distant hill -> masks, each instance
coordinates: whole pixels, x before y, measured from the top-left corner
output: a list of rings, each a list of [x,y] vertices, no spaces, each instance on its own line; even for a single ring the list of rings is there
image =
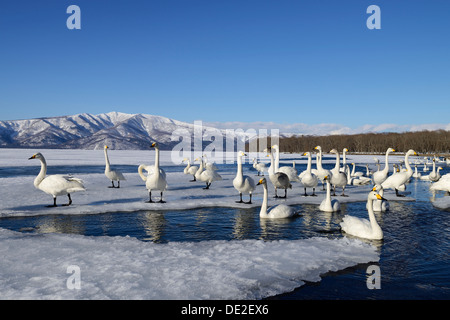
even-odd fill
[[[181,138],[172,139],[173,133],[177,130],[183,131],[185,138],[190,138],[193,145],[194,137],[194,124],[187,123],[159,116],[140,114],[128,114],[116,112],[111,112],[103,114],[95,115],[85,113],[70,116],[41,118],[25,120],[0,121],[0,147],[7,148],[59,148],[82,149],[100,149],[106,144],[112,148],[126,150],[140,150],[149,149],[153,141],[159,142],[161,149],[171,149],[180,142]],[[223,134],[223,141],[225,145],[225,138],[242,141],[248,138],[244,133],[236,133],[225,135],[225,131],[209,127],[202,126],[202,135],[208,137],[217,133]],[[203,139],[203,147],[211,143],[211,139]]]

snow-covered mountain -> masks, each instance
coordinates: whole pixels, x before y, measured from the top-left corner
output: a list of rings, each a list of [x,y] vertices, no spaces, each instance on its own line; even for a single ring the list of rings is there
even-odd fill
[[[153,141],[159,142],[161,149],[170,149],[184,140],[173,133],[178,133],[194,145],[194,129],[198,133],[201,127],[201,136],[208,137],[219,133],[223,135],[223,144],[228,139],[244,141],[249,137],[244,133],[234,132],[225,134],[226,131],[204,126],[199,127],[192,124],[166,118],[159,116],[140,114],[128,114],[117,112],[111,112],[103,114],[95,115],[85,113],[69,116],[31,119],[27,120],[0,121],[0,147],[45,148],[100,149],[106,144],[115,149],[132,149],[137,150],[150,148]],[[203,146],[211,142],[211,138],[203,142]]]

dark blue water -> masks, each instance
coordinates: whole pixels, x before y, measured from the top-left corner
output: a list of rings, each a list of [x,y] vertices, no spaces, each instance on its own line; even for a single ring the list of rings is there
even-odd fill
[[[368,265],[359,265],[342,271],[327,273],[319,283],[308,283],[293,292],[283,294],[270,299],[450,299],[450,211],[440,210],[433,207],[430,200],[429,183],[413,179],[406,189],[416,201],[412,202],[399,202],[391,201],[389,211],[375,214],[384,234],[384,241],[372,241],[380,253],[381,288],[370,290],[366,286],[367,269]],[[0,218],[0,227],[17,231],[42,233],[53,232],[80,234],[90,236],[130,236],[145,241],[164,243],[175,241],[186,241],[260,239],[264,240],[299,239],[316,236],[332,238],[343,237],[339,225],[344,215],[349,214],[367,218],[364,202],[341,204],[341,212],[329,214],[319,211],[315,205],[300,205],[296,207],[301,213],[300,217],[291,220],[275,221],[264,221],[259,219],[259,208],[245,209],[219,208],[200,208],[191,210],[171,211],[147,211],[143,212],[69,216],[63,215],[53,215],[30,217]],[[100,166],[87,167],[77,167],[78,173],[95,172],[103,172],[104,168]],[[136,166],[125,166],[124,171],[136,172]],[[220,170],[234,170],[234,166],[221,165]],[[39,167],[29,167],[32,176]],[[183,167],[169,167],[174,171],[179,171]],[[444,174],[450,171],[449,167],[444,167]],[[299,170],[303,170],[304,165],[298,165]],[[247,165],[246,170],[252,170],[251,166]],[[13,173],[8,168],[9,176]]]

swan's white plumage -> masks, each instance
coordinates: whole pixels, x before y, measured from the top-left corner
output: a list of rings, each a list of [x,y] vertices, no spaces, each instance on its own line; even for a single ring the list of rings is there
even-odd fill
[[[330,182],[333,186],[334,190],[334,196],[336,187],[338,187],[342,188],[342,196],[346,195],[345,194],[345,189],[348,181],[346,173],[341,171],[340,166],[340,157],[339,153],[337,149],[333,149],[329,152],[336,154],[336,162],[335,166],[331,171],[331,177]]]
[[[409,156],[412,155],[418,155],[415,151],[411,149],[405,155],[405,161],[406,171],[401,171],[394,174],[393,174],[386,179],[381,185],[384,189],[393,189],[395,190],[397,195],[399,196],[398,191],[406,182],[408,182],[411,177],[413,173],[409,163]]]
[[[388,148],[385,155],[385,166],[383,170],[379,170],[374,173],[373,174],[373,182],[376,184],[380,184],[384,182],[387,179],[389,171],[389,166],[388,161],[389,155],[391,152],[395,152],[396,151],[392,148]]]
[[[220,174],[216,172],[216,170],[211,167],[205,169],[205,164],[203,160],[203,158],[198,158],[194,161],[200,161],[200,166],[195,176],[197,180],[201,181],[206,183],[206,188],[204,189],[209,189],[210,186],[212,182],[222,180],[222,178]]]
[[[264,176],[264,172],[266,171],[266,164],[261,162],[257,162],[257,159],[255,158],[253,158],[253,169],[254,167],[257,171],[259,176],[262,173]]]
[[[122,181],[126,180],[126,179],[123,174],[119,170],[111,168],[108,154],[107,150],[109,147],[105,145],[104,147],[105,163],[105,174],[108,179],[112,182],[112,186],[114,187],[114,181],[117,181],[119,184],[119,188],[120,186],[120,181]]]
[[[433,182],[430,187],[430,190],[435,191],[446,191],[450,193],[450,173],[447,174],[442,176],[437,182]]]
[[[278,189],[284,189],[285,191],[285,197],[287,197],[287,189],[293,187],[290,183],[289,178],[285,173],[280,172],[276,172],[276,165],[275,165],[272,151],[266,149],[271,160],[271,166],[270,166],[268,171],[269,175],[269,178],[275,189],[275,196],[278,197],[277,192]]]
[[[284,204],[279,204],[268,209],[268,196],[267,183],[265,178],[259,180],[258,185],[263,185],[264,190],[263,201],[260,212],[260,218],[267,219],[276,219],[289,218],[293,217],[297,214],[293,208]]]
[[[315,188],[317,187],[318,183],[318,179],[317,175],[313,174],[311,171],[311,167],[312,161],[310,152],[305,152],[307,153],[302,154],[308,156],[307,169],[300,174],[299,177],[302,184],[304,188],[305,194],[304,192],[305,197],[307,195],[306,190],[308,188],[312,188],[313,190],[313,194],[311,195],[315,195]]]
[[[242,202],[242,194],[249,194],[250,196],[250,201],[247,203],[251,203],[251,200],[252,194],[256,186],[254,180],[250,177],[246,175],[243,175],[242,164],[242,157],[247,155],[243,151],[239,151],[237,155],[237,172],[236,176],[233,180],[233,185],[235,189],[239,192],[240,196],[240,201],[238,202]]]
[[[34,186],[38,189],[48,194],[53,196],[54,200],[54,204],[56,205],[56,197],[63,195],[69,195],[69,204],[71,204],[70,194],[75,192],[84,191],[86,190],[81,179],[76,178],[69,175],[52,175],[46,176],[47,168],[47,164],[44,156],[40,153],[36,153],[29,159],[36,159],[40,160],[41,164],[41,168],[40,172],[34,181]]]
[[[198,166],[192,166],[189,159],[188,158],[184,158],[182,162],[187,162],[187,166],[183,169],[184,174],[188,175],[192,175],[194,177],[194,181],[196,180],[195,175],[199,168]]]
[[[327,212],[335,212],[340,211],[340,202],[336,199],[332,199],[331,196],[331,187],[328,176],[324,176],[324,180],[327,185],[326,190],[326,195],[324,199],[319,206],[319,210]]]
[[[348,215],[344,216],[343,220],[340,224],[343,231],[348,234],[358,237],[367,239],[378,240],[383,239],[383,232],[376,220],[373,209],[373,200],[382,200],[383,198],[375,191],[371,191],[368,196],[367,205],[368,210],[369,220]]]
[[[331,171],[327,169],[324,169],[322,165],[322,150],[321,146],[317,146],[316,145],[315,150],[318,150],[317,160],[316,161],[317,175],[320,181],[321,180],[323,184],[323,187],[325,187],[325,183],[324,180],[325,176],[331,177]]]
[[[287,175],[289,179],[290,182],[299,182],[300,180],[298,176],[298,172],[294,166],[284,166],[280,167],[279,164],[280,154],[278,145],[273,145],[272,147],[275,151],[275,172],[281,172]]]
[[[144,180],[143,175],[141,175],[143,169],[147,170],[148,174],[145,180],[146,184],[146,188],[149,192],[149,202],[154,202],[152,201],[151,192],[154,190],[159,190],[161,194],[160,203],[164,202],[162,198],[164,192],[167,188],[168,185],[166,179],[166,175],[163,169],[159,167],[160,159],[159,146],[157,143],[153,143],[151,146],[155,148],[155,162],[154,166],[150,166],[140,165],[138,169],[139,173]]]

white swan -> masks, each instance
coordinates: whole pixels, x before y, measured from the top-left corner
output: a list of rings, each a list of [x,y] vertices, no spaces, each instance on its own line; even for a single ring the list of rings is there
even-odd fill
[[[429,180],[435,182],[439,180],[441,176],[439,172],[442,168],[443,167],[439,167],[436,171],[436,162],[435,158],[433,158],[432,163],[433,163],[433,167],[432,171],[429,175]]]
[[[163,192],[167,189],[167,184],[165,172],[159,167],[160,161],[160,156],[159,145],[155,142],[150,146],[155,148],[155,163],[153,167],[146,167],[151,170],[148,175],[146,179],[146,187],[149,192],[149,199],[148,203],[153,203],[152,196],[152,190],[160,190],[160,199],[159,203],[166,203],[163,200]]]
[[[360,177],[364,175],[363,172],[358,171],[358,172],[355,171],[356,167],[355,163],[351,163],[352,165],[352,170],[350,176],[353,177]]]
[[[184,158],[182,162],[187,162],[187,166],[183,169],[184,174],[188,174],[193,176],[194,179],[189,181],[193,182],[197,180],[196,179],[195,175],[199,168],[198,166],[193,166],[190,164],[190,160],[188,158]]]
[[[396,195],[400,197],[405,196],[398,193],[399,188],[407,182],[411,177],[413,173],[409,163],[409,156],[412,155],[417,155],[417,154],[414,150],[410,149],[405,155],[405,161],[406,171],[404,171],[398,172],[388,177],[381,185],[384,189],[395,189]]]
[[[308,188],[312,188],[313,191],[312,196],[316,196],[315,193],[315,188],[317,187],[318,183],[318,177],[314,174],[311,171],[311,165],[312,161],[310,152],[306,152],[302,155],[307,156],[308,156],[307,169],[298,176],[302,178],[300,178],[304,188],[304,196],[308,196],[306,192],[307,187]]]
[[[197,180],[201,181],[206,183],[206,187],[202,189],[209,189],[213,181],[217,181],[222,180],[222,179],[221,175],[216,172],[212,167],[204,169],[205,165],[204,161],[203,163],[203,158],[198,158],[194,160],[196,161],[200,161],[200,166],[195,176],[196,176]]]
[[[380,171],[380,170],[375,172],[372,177],[373,177],[373,182],[376,184],[380,184],[384,182],[387,179],[389,171],[388,157],[391,152],[395,152],[395,149],[391,148],[388,148],[386,152],[385,159],[385,165],[384,169]]]
[[[297,214],[294,209],[284,204],[279,204],[273,207],[268,210],[268,196],[267,183],[265,178],[262,178],[257,185],[263,185],[264,190],[263,201],[260,212],[260,218],[267,218],[271,219],[284,218],[288,218],[293,217]]]
[[[40,172],[34,181],[34,186],[39,189],[48,194],[53,196],[54,204],[47,207],[57,207],[56,200],[57,196],[66,195],[68,196],[69,202],[62,206],[68,206],[72,204],[71,193],[86,190],[81,179],[76,178],[68,175],[52,175],[46,176],[47,169],[47,165],[46,161],[44,157],[41,153],[37,153],[28,159],[36,159],[40,160],[41,164],[41,168]]]
[[[342,166],[340,170],[344,172],[348,175],[347,171],[345,170],[349,169],[347,167],[346,157],[346,153],[348,152],[348,149],[347,148],[343,148],[343,157]]]
[[[288,197],[287,196],[287,189],[292,187],[291,182],[290,184],[289,177],[284,173],[275,171],[275,167],[273,155],[271,149],[265,149],[266,153],[267,151],[271,161],[271,166],[270,166],[268,171],[269,175],[269,178],[273,185],[275,189],[275,198],[278,198],[277,191],[279,188],[285,190],[285,193],[284,198]]]
[[[275,157],[275,172],[281,172],[287,175],[291,183],[292,182],[299,182],[300,180],[298,176],[298,173],[294,166],[285,166],[279,167],[279,157],[280,159],[279,147],[278,145],[274,145],[273,144],[272,149],[274,149],[276,154]]]
[[[347,177],[346,173],[342,172],[340,169],[340,157],[339,152],[335,149],[333,149],[329,152],[336,154],[336,163],[334,169],[331,170],[331,177],[330,182],[333,186],[333,194],[335,197],[335,191],[336,187],[339,187],[343,189],[341,196],[348,196],[346,195],[345,194],[345,188],[347,184]]]
[[[390,206],[388,200],[383,198],[384,192],[384,190],[382,186],[380,185],[375,185],[373,190],[378,192],[378,194],[384,199],[378,199],[373,201],[373,210],[376,212],[383,212],[388,211]],[[366,202],[366,210],[368,205]]]
[[[120,181],[125,180],[127,180],[126,179],[122,173],[118,170],[112,170],[111,168],[107,150],[109,148],[106,144],[104,147],[105,163],[105,174],[108,179],[112,182],[112,186],[108,188],[120,188]],[[115,186],[113,181],[117,181],[118,186],[116,187]]]
[[[414,172],[412,176],[415,178],[419,178],[421,177],[421,173],[418,172],[417,168],[417,164],[415,164],[414,168],[415,166],[415,168]]]
[[[340,211],[340,202],[336,199],[331,199],[331,187],[328,176],[325,176],[324,179],[327,185],[326,190],[326,195],[324,201],[323,199],[321,203],[319,206],[319,210],[327,212],[335,212]]]
[[[331,171],[322,167],[322,150],[321,146],[316,146],[314,149],[319,151],[316,162],[317,174],[318,177],[321,181],[323,185],[323,190],[325,190],[325,186],[324,177],[326,176],[330,177],[331,175]]]
[[[450,173],[447,174],[442,176],[439,180],[439,181],[432,183],[430,187],[430,190],[435,191],[446,191],[450,193]]]
[[[261,172],[264,177],[264,172],[266,169],[266,164],[261,162],[257,162],[257,159],[255,158],[253,158],[253,168],[257,169],[258,175],[259,176]]]
[[[252,203],[252,194],[256,186],[254,180],[250,177],[246,175],[243,175],[242,166],[242,157],[247,155],[243,151],[239,151],[237,155],[237,172],[236,176],[233,181],[233,185],[235,189],[239,192],[240,198],[240,200],[235,202],[242,203],[243,203],[242,196],[243,192],[245,194],[249,194],[250,200],[245,203],[250,204]]]
[[[376,192],[374,188],[368,195],[367,206],[368,210],[369,220],[347,215],[343,219],[340,225],[343,231],[347,234],[362,238],[375,240],[379,240],[383,239],[383,232],[381,228],[378,224],[375,217],[373,209],[373,201],[378,199],[379,201],[384,199]]]

